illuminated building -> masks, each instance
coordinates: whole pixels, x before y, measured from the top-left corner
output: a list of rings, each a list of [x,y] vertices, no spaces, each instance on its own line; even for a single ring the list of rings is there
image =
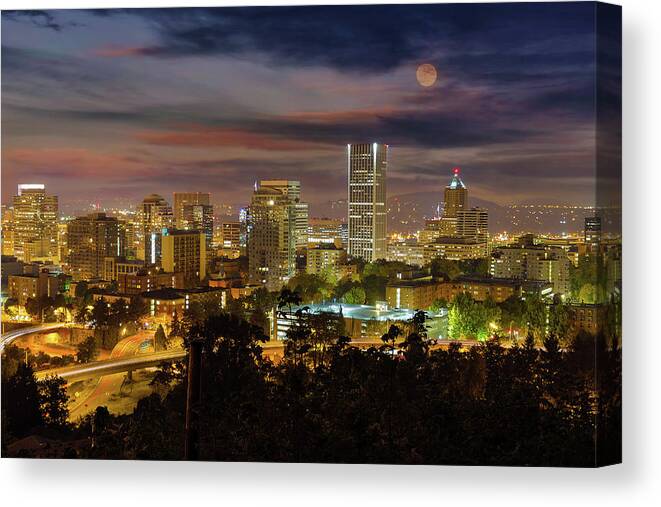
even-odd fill
[[[57,239],[58,202],[57,196],[47,195],[43,184],[18,184],[18,194],[13,199],[14,255],[20,260],[30,262],[39,260],[57,262],[59,258]]]
[[[2,204],[2,219],[1,226],[2,230],[1,235],[2,251],[2,255],[7,255],[14,256],[14,212],[12,208]]]
[[[149,267],[144,267],[139,270],[132,273],[119,274],[117,279],[118,285],[118,292],[125,294],[137,294],[163,288],[174,288],[181,289],[185,288],[184,277],[184,272],[167,272],[154,266]]]
[[[299,181],[291,180],[262,180],[259,185],[263,188],[267,187],[279,190],[289,198],[293,207],[295,244],[297,249],[306,248],[308,241],[308,231],[309,209],[308,203],[301,201],[301,186]]]
[[[16,300],[19,306],[25,306],[28,299],[38,299],[42,297],[53,297],[63,290],[63,282],[61,278],[51,274],[46,270],[42,270],[37,274],[30,274],[8,275],[8,297]]]
[[[601,217],[585,217],[584,234],[584,238],[586,249],[588,254],[597,254],[600,248],[602,235]]]
[[[101,276],[104,280],[111,281],[117,281],[120,276],[134,273],[142,269],[145,265],[144,261],[127,259],[127,258],[119,256],[109,256],[104,259],[103,271]]]
[[[441,297],[441,288],[442,280],[433,279],[431,275],[417,276],[413,274],[402,274],[400,273],[397,280],[389,282],[386,288],[386,299],[389,305],[394,308],[401,308],[425,310],[429,308],[433,303]]]
[[[431,243],[424,245],[423,252],[424,264],[427,264],[436,258],[455,260],[463,260],[484,258],[486,255],[485,250],[487,246],[483,243],[470,238],[452,237],[442,237]]]
[[[222,223],[221,230],[221,243],[223,248],[239,249],[241,245],[241,223],[237,221],[228,221]]]
[[[334,244],[339,247],[345,245],[344,231],[343,227],[344,223],[340,219],[320,218],[312,218],[309,220],[308,235],[308,245],[311,246],[322,244]]]
[[[438,296],[448,302],[461,293],[468,293],[475,301],[484,301],[489,298],[495,302],[500,303],[513,296],[517,297],[521,297],[527,294],[534,294],[543,297],[550,297],[554,294],[552,284],[544,281],[535,281],[495,278],[465,277],[461,277],[457,279],[440,283],[439,288]]]
[[[172,209],[164,198],[157,194],[151,194],[144,199],[140,208],[140,216],[141,232],[139,242],[141,248],[136,252],[138,259],[144,260],[150,264],[156,264],[160,261],[161,251],[161,237],[164,231],[173,226],[173,216]]]
[[[248,239],[249,279],[251,283],[263,284],[270,290],[278,290],[289,278],[295,274],[296,266],[296,249],[298,244],[297,237],[299,222],[299,215],[296,207],[297,199],[296,191],[292,192],[293,185],[274,185],[271,180],[271,185],[261,185],[255,188],[246,218]],[[297,192],[300,196],[300,185]]]
[[[275,320],[275,325],[271,325],[270,336],[271,340],[287,340],[286,334],[296,316],[297,310],[302,310],[303,318],[310,314],[333,314],[343,319],[345,335],[355,341],[373,340],[378,342],[383,334],[388,331],[392,324],[402,324],[412,319],[415,313],[414,309],[392,308],[385,302],[377,302],[374,306],[339,303],[308,304],[306,309],[294,307],[291,312],[285,312],[278,314]],[[425,322],[427,334],[430,338],[439,339],[447,339],[447,311],[443,309],[437,313],[430,314]]]
[[[178,229],[201,229],[198,227],[187,227],[187,220],[185,216],[185,207],[188,205],[203,205],[210,206],[210,193],[204,192],[175,192],[173,195],[174,226]]]
[[[165,231],[162,236],[162,245],[161,266],[164,271],[171,273],[183,273],[184,285],[187,287],[194,287],[199,285],[200,281],[206,277],[206,236],[196,231],[188,231],[182,230],[170,229]]]
[[[186,204],[183,208],[183,229],[188,230],[196,230],[205,234],[207,250],[210,250],[213,238],[213,206],[205,204]]]
[[[444,194],[443,217],[448,218],[458,218],[458,212],[467,208],[467,203],[468,193],[466,188],[459,175],[461,170],[458,167],[453,169],[453,176],[451,181],[448,186],[445,187]]]
[[[388,244],[388,260],[400,262],[413,266],[423,266],[425,263],[424,246],[415,242],[399,242],[395,243]]]
[[[524,280],[538,280],[553,283],[554,292],[558,294],[568,294],[570,290],[570,261],[566,251],[560,248],[531,245],[523,242],[518,245],[495,248],[491,256],[490,269],[490,275],[499,278],[508,278]]]
[[[322,244],[316,247],[307,249],[306,270],[307,273],[320,275],[331,274],[338,279],[341,277],[342,267],[346,262],[347,257],[346,250],[342,248],[338,248],[334,243]]]
[[[348,254],[353,257],[360,257],[369,262],[387,257],[387,246],[386,242],[387,230],[386,205],[387,196],[386,185],[386,178],[388,154],[388,145],[372,143],[370,144],[347,144],[348,184]]]
[[[93,213],[87,216],[75,218],[67,224],[67,261],[66,265],[67,271],[75,281],[86,280],[101,277],[105,272],[104,262],[107,257],[124,255],[125,243],[125,234],[120,221],[103,213]]]

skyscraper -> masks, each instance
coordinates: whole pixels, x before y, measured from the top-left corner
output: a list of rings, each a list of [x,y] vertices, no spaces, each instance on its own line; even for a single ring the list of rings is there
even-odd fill
[[[204,192],[176,192],[172,195],[174,196],[173,208],[174,214],[174,224],[177,229],[186,229],[184,213],[186,205],[210,205],[210,193]]]
[[[597,216],[585,218],[584,233],[584,237],[587,254],[597,254],[600,248],[602,231],[601,218]]]
[[[348,186],[348,252],[351,257],[362,257],[365,261],[370,262],[387,256],[386,235],[386,202],[387,198],[386,185],[386,180],[388,145],[373,143],[371,144],[347,144]]]
[[[13,198],[14,228],[14,253],[18,259],[28,262],[36,260],[50,260],[56,263],[59,257],[57,239],[58,201],[57,196],[47,195],[43,184],[18,184],[18,194]]]
[[[86,280],[101,277],[104,270],[104,262],[106,257],[118,257],[123,256],[126,242],[125,233],[120,221],[103,213],[93,213],[86,216],[78,217],[67,224],[67,270],[74,280]]]
[[[267,187],[279,190],[289,197],[294,209],[294,239],[297,249],[307,248],[309,213],[309,207],[308,203],[301,200],[301,188],[300,181],[292,180],[261,180],[260,187]]]
[[[296,264],[297,226],[296,201],[290,191],[288,185],[276,185],[256,186],[247,214],[247,234],[249,266],[249,277],[251,282],[264,284],[269,290],[278,290],[295,272]]]
[[[173,226],[173,216],[172,209],[164,198],[157,194],[152,194],[144,198],[140,208],[140,233],[139,244],[143,247],[138,250],[136,257],[141,260],[154,265],[160,261],[161,247],[161,237],[164,231]]]
[[[207,250],[210,250],[213,238],[213,226],[214,222],[213,217],[213,206],[206,204],[187,204],[183,206],[182,225],[179,229],[188,230],[196,230],[204,234],[206,238],[206,244]]]
[[[443,218],[456,218],[459,211],[467,207],[467,190],[459,175],[461,170],[456,166],[453,170],[453,176],[449,185],[445,187],[444,195]]]

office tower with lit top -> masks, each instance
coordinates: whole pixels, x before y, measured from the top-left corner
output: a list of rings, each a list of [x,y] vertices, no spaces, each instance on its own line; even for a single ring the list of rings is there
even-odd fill
[[[13,199],[14,255],[20,260],[28,262],[40,260],[57,262],[59,256],[57,238],[58,204],[57,196],[47,195],[43,184],[18,184],[18,194]]]
[[[309,213],[309,207],[308,203],[301,200],[301,188],[300,181],[292,180],[261,180],[259,185],[262,189],[267,187],[279,190],[288,196],[293,207],[294,219],[294,230],[296,249],[303,249],[307,247],[308,237]]]
[[[448,218],[457,218],[459,211],[467,208],[467,200],[468,194],[467,189],[460,177],[460,169],[456,166],[453,170],[453,176],[451,181],[448,186],[445,187],[444,196],[443,217]]]
[[[296,273],[297,226],[296,192],[291,192],[292,185],[276,185],[269,181],[264,185],[256,185],[246,217],[247,231],[247,247],[249,263],[249,278],[251,282],[265,285],[270,290],[279,290],[286,281]]]
[[[386,202],[387,198],[386,181],[388,154],[388,145],[375,143],[347,145],[348,187],[348,254],[353,257],[360,257],[368,262],[387,257],[386,235],[387,231],[386,214]]]

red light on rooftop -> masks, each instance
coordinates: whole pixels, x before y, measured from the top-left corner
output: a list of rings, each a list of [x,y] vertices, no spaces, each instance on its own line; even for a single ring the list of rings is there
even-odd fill
[[[453,172],[456,176],[457,175],[460,173],[460,169],[459,167],[455,167],[454,169],[453,167]]]

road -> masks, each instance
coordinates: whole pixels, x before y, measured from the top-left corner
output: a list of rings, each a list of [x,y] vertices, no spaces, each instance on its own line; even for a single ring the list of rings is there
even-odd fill
[[[15,340],[23,336],[44,331],[65,327],[67,325],[60,322],[61,323],[47,323],[23,328],[2,334],[0,341],[0,353],[4,350],[5,346],[10,344]]]
[[[112,350],[108,360],[37,372],[37,378],[42,378],[51,374],[57,375],[70,382],[80,379],[97,378],[97,383],[93,390],[81,399],[70,405],[70,420],[74,421],[98,406],[107,404],[109,397],[119,393],[125,381],[124,372],[135,368],[131,368],[131,360],[140,360],[149,354],[137,355],[144,351],[153,352],[153,334],[147,331],[143,331],[119,341]]]

